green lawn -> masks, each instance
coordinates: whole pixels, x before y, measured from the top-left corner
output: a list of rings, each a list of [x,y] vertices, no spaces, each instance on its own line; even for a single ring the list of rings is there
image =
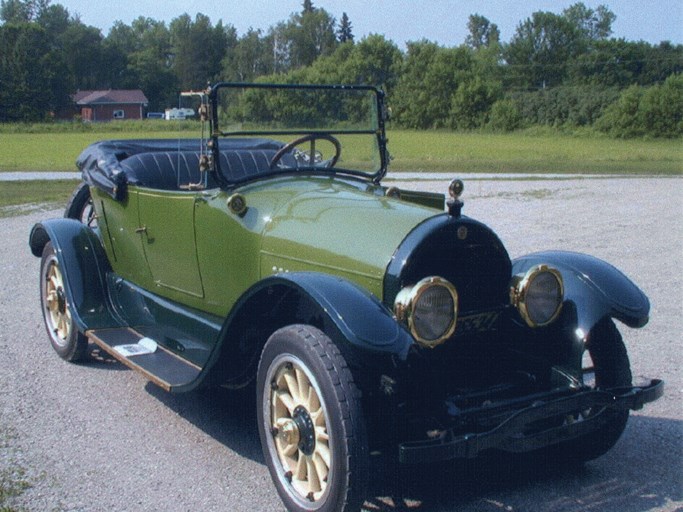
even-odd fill
[[[662,175],[683,174],[683,144],[681,140],[618,140],[596,135],[580,137],[555,133],[529,134],[525,133],[503,134],[460,133],[442,131],[418,131],[392,130],[388,133],[390,151],[393,157],[390,171],[403,171],[517,173],[600,173],[657,174]],[[66,132],[58,133],[12,133],[0,132],[0,171],[75,171],[74,161],[84,147],[96,140],[130,138],[174,138],[177,132],[168,131],[142,132],[105,131],[81,133]],[[191,136],[191,132],[186,132],[185,136]]]
[[[0,172],[5,171],[76,171],[75,160],[83,149],[88,145],[99,140],[110,139],[145,138],[174,138],[178,134],[174,132],[132,132],[128,133],[114,132],[104,132],[102,133],[0,133]]]
[[[14,181],[0,182],[0,218],[25,214],[42,209],[50,209],[55,208],[64,209],[78,182],[73,180],[41,181]]]
[[[683,174],[683,144],[681,140],[619,140],[602,137],[579,137],[558,134],[528,135],[523,133],[505,134],[394,131],[389,133],[391,154],[394,158],[391,165],[392,171],[475,172],[498,173],[576,173],[605,174],[619,173],[634,174]]]

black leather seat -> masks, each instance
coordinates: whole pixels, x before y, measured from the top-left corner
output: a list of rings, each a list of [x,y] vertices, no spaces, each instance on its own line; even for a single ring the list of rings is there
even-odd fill
[[[190,183],[197,183],[201,179],[199,168],[199,152],[151,152],[135,154],[121,162],[121,166],[124,170],[129,183],[146,187],[165,190],[175,190]]]
[[[201,174],[199,170],[199,152],[149,152],[135,154],[124,160],[120,164],[126,175],[129,183],[151,188],[165,190],[176,190],[191,183],[198,183],[201,179]],[[220,152],[220,171],[228,181],[241,181],[252,178],[270,171],[270,162],[277,151],[270,149],[260,149],[254,150],[239,149]],[[211,173],[209,187],[215,186]],[[293,160],[291,156],[287,155],[282,159],[286,161]]]

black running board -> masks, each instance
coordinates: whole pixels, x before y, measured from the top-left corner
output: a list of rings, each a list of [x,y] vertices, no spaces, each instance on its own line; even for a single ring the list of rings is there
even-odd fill
[[[87,337],[110,355],[130,368],[141,373],[149,380],[167,391],[172,391],[176,388],[188,385],[195,381],[202,369],[174,354],[152,340],[143,336],[132,328],[114,328],[108,329],[90,330],[86,332]]]

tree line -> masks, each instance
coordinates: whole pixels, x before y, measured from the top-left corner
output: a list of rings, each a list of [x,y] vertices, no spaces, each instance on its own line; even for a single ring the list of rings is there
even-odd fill
[[[592,9],[579,2],[558,13],[538,11],[519,23],[509,42],[502,42],[498,25],[475,13],[467,21],[468,35],[461,45],[449,48],[427,40],[407,42],[405,51],[381,35],[370,35],[357,41],[346,12],[338,19],[309,0],[304,0],[300,11],[266,30],[251,29],[239,36],[235,27],[202,14],[178,16],[169,23],[139,16],[129,25],[117,20],[105,37],[98,28],[86,25],[62,6],[49,0],[1,0],[0,5],[0,122],[45,120],[69,107],[71,95],[79,89],[141,89],[149,99],[149,110],[154,111],[177,104],[179,90],[200,89],[213,80],[330,83],[366,83],[383,87],[388,94],[394,126],[415,129],[443,128],[464,130],[485,129],[508,131],[527,126],[590,127],[618,136],[683,136],[683,45],[664,42],[655,45],[612,37],[612,25],[616,17],[605,5]]]

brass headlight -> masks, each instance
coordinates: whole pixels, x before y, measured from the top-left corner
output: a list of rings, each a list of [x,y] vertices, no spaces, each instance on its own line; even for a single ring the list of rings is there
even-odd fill
[[[417,342],[423,346],[432,348],[442,343],[454,333],[457,321],[458,297],[455,287],[448,281],[440,277],[426,277],[413,286],[406,287],[400,291],[395,300],[394,308],[397,318],[406,325]]]
[[[564,289],[562,277],[559,271],[546,265],[536,265],[528,270],[525,274],[521,274],[513,277],[510,290],[510,303],[517,308],[524,321],[532,328],[545,326],[553,322],[558,316],[561,310],[564,297]]]

